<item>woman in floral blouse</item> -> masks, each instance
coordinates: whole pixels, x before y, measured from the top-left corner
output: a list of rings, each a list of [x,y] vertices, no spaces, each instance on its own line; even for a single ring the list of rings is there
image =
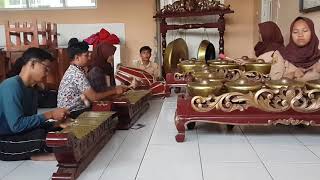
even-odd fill
[[[68,53],[71,60],[69,68],[66,71],[60,83],[58,94],[57,103],[58,101],[58,107],[68,108],[71,114],[71,118],[75,118],[83,112],[87,110],[88,108],[82,99],[83,95],[90,101],[95,101],[103,99],[109,96],[111,96],[125,92],[126,88],[122,86],[117,86],[112,89],[107,90],[102,92],[96,92],[90,85],[89,81],[86,76],[85,70],[84,69],[90,64],[89,48],[88,44],[85,42],[74,41],[68,45]]]

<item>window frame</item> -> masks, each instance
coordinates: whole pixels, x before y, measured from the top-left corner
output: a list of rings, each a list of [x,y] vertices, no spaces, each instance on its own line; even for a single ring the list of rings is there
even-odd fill
[[[313,7],[305,8],[304,5],[304,1],[306,0],[300,0],[299,3],[299,11],[303,13],[307,13],[316,11],[320,11],[320,5],[314,5]]]
[[[71,7],[67,7],[66,4],[66,0],[62,0],[63,2],[63,6],[65,7],[44,7],[46,8],[38,7],[29,7],[29,0],[26,0],[26,8],[0,8],[0,11],[34,11],[51,10],[67,10],[86,9],[97,9],[97,1],[99,0],[94,0],[95,2],[95,6],[85,6]]]

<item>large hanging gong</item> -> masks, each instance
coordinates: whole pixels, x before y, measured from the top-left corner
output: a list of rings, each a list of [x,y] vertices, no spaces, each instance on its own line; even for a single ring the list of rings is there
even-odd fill
[[[179,38],[169,43],[165,50],[163,65],[165,73],[174,72],[174,71],[177,67],[177,65],[179,62],[179,60],[184,60],[189,58],[188,55],[188,48],[186,42],[181,38]]]
[[[214,46],[210,41],[206,40],[202,40],[199,46],[198,51],[198,60],[203,60],[207,61],[208,60],[212,60],[216,58],[215,50]]]

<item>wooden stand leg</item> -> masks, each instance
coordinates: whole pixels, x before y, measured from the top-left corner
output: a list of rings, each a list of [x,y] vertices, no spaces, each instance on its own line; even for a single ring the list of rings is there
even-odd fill
[[[171,88],[167,83],[165,87],[165,93],[166,91],[165,95],[166,97],[170,97],[171,92]]]
[[[218,27],[219,35],[219,54],[224,54],[224,39],[225,23],[224,14],[223,14],[219,17],[218,21],[220,25],[219,29]]]
[[[178,133],[175,137],[176,141],[179,142],[184,142],[185,138],[185,124],[184,120],[180,119],[176,116],[175,119],[175,123]]]
[[[160,29],[162,40],[161,38],[162,44],[162,56],[164,59],[166,46],[167,45],[166,40],[166,36],[167,30],[166,28],[167,24],[165,18],[162,18],[160,24]]]

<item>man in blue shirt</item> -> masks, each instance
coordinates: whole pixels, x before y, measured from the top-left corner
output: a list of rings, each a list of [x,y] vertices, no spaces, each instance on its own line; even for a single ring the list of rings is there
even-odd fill
[[[44,82],[50,69],[50,64],[53,59],[49,53],[39,48],[30,48],[24,52],[20,60],[21,60],[23,65],[20,74],[7,79],[0,84],[0,160],[23,160],[27,159],[40,160],[54,160],[54,154],[49,152],[52,150],[46,146],[45,140],[47,132],[51,130],[55,127],[59,127],[59,123],[63,123],[66,119],[69,113],[67,109],[58,109],[37,115],[37,97],[35,88],[36,84]],[[47,122],[48,119],[54,119],[58,121],[56,124]]]

